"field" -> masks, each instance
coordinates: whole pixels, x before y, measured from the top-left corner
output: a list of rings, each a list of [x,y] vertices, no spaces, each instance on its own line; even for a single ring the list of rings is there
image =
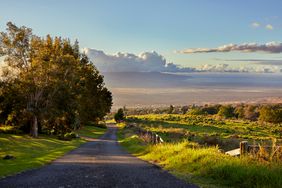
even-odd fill
[[[152,131],[160,135],[165,141],[165,143],[154,145],[146,143],[136,135],[134,128],[128,128],[123,124],[120,125],[119,138],[121,145],[126,148],[129,152],[143,159],[159,165],[179,177],[189,182],[192,182],[203,187],[278,187],[282,185],[282,172],[281,153],[274,159],[270,160],[268,153],[260,153],[260,156],[254,156],[234,157],[226,155],[221,151],[238,148],[240,140],[246,140],[253,142],[264,144],[270,144],[274,140],[277,144],[281,143],[281,125],[261,124],[258,122],[252,122],[240,120],[227,120],[209,116],[201,116],[166,114],[159,115],[151,114],[147,115],[131,116],[127,118],[126,124],[130,124],[135,123],[144,129]]]
[[[10,175],[26,170],[39,167],[45,164],[49,163],[53,160],[63,155],[67,152],[76,148],[80,145],[86,142],[84,139],[73,139],[69,141],[58,140],[57,137],[48,136],[44,135],[40,135],[39,138],[33,138],[29,136],[25,135],[15,134],[5,134],[1,133],[0,136],[0,178],[4,176]],[[93,138],[97,138],[107,130],[91,126],[87,126],[80,130],[76,132],[81,136],[85,136]],[[15,159],[5,160],[1,158],[7,155],[12,155]]]
[[[174,142],[186,139],[200,144],[213,145],[218,145],[220,149],[227,150],[238,148],[240,141],[245,140],[262,144],[266,143],[269,144],[274,138],[277,143],[281,143],[282,133],[282,124],[270,124],[233,119],[224,119],[210,115],[190,115],[168,114],[151,114],[147,115],[129,116],[127,121],[136,123],[144,129],[158,133],[166,142]]]

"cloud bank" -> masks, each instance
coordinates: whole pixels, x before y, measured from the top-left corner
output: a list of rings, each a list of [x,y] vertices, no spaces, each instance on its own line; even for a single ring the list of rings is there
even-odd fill
[[[137,55],[130,53],[121,53],[121,52],[111,55],[107,54],[100,50],[86,48],[82,50],[90,59],[97,68],[102,72],[246,72],[256,72],[265,73],[278,72],[282,72],[281,66],[271,66],[274,65],[279,65],[279,62],[274,62],[267,64],[267,63],[259,65],[257,67],[251,67],[247,66],[233,67],[228,64],[218,64],[214,65],[208,64],[202,65],[195,67],[181,67],[173,63],[169,63],[164,57],[156,52],[143,52]],[[243,61],[243,59],[228,60],[218,59],[220,61]],[[259,64],[257,61],[250,59],[248,61],[253,63],[257,62]]]
[[[280,42],[269,42],[265,44],[249,43],[239,44],[229,44],[225,45],[215,48],[191,48],[179,51],[177,52],[180,53],[184,54],[203,53],[222,52],[230,52],[234,51],[243,52],[256,52],[275,53],[282,53],[282,43]]]
[[[94,49],[86,48],[82,50],[90,59],[99,70],[103,72],[189,72],[195,70],[192,68],[181,68],[177,65],[172,63],[167,62],[167,60],[161,55],[156,52],[142,52],[141,54],[137,55],[130,53],[123,53],[119,52],[113,55],[106,54],[102,51]]]

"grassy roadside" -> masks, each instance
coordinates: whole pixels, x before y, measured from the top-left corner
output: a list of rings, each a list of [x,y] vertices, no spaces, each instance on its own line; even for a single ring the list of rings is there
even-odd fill
[[[83,128],[75,132],[79,135],[84,137],[97,138],[101,136],[106,132],[106,128],[101,128],[93,126],[84,126]]]
[[[55,137],[43,135],[40,135],[39,138],[33,138],[29,136],[25,135],[4,134],[0,134],[0,178],[5,176],[14,174],[23,171],[34,168],[36,168],[49,163],[55,159],[76,148],[87,141],[83,139],[74,139],[70,141],[65,141],[59,140]],[[100,136],[105,133],[106,129],[99,128],[92,126],[85,126],[84,128],[76,132],[81,136],[85,136],[93,138],[96,138]],[[6,155],[11,155],[16,158],[9,160],[3,160],[2,157]]]
[[[133,133],[130,129],[122,128],[124,126],[121,126],[118,136],[121,145],[127,149],[131,153],[142,159],[158,164],[178,177],[185,180],[196,184],[202,187],[278,187],[282,185],[282,165],[275,163],[263,163],[247,158],[242,159],[228,156],[219,152],[216,147],[200,147],[197,144],[186,141],[182,141],[175,143],[168,143],[156,145],[147,145]]]

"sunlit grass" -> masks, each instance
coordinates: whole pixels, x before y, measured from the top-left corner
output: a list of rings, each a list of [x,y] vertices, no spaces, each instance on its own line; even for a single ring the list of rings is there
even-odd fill
[[[260,162],[249,157],[239,158],[226,155],[220,152],[217,147],[203,147],[195,143],[186,141],[187,140],[174,143],[166,143],[155,145],[147,145],[131,131],[131,134],[129,129],[120,129],[119,134],[119,138],[121,145],[127,149],[131,153],[145,160],[158,164],[167,170],[168,170],[177,176],[189,182],[192,182],[204,187],[278,187],[282,185],[282,164],[280,163]]]
[[[93,126],[85,126],[81,129],[76,131],[76,133],[80,136],[88,137],[93,138],[97,138],[103,135],[106,131],[106,129]]]
[[[0,163],[0,177],[13,174],[17,172],[23,171],[31,168],[35,168],[43,165],[55,159],[69,151],[77,147],[81,144],[85,142],[84,140],[80,139],[75,139],[71,141],[65,141],[59,140],[55,137],[43,136],[38,137],[40,138],[33,138],[26,135],[18,136],[19,135],[0,134],[0,158],[1,156]],[[11,155],[15,157],[14,159],[6,160],[1,159],[6,155]]]

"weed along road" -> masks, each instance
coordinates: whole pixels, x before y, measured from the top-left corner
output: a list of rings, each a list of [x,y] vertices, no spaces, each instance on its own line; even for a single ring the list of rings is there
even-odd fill
[[[116,135],[117,131],[117,127],[114,124],[108,125],[108,131],[99,139],[94,139],[91,141],[72,151],[66,155],[56,160],[51,164],[34,170],[30,170],[17,175],[5,178],[0,180],[0,188],[13,187],[32,187],[36,188],[41,187],[54,187],[58,188],[79,187],[121,187],[119,188],[132,187],[167,187],[171,188],[178,187],[198,187],[194,185],[187,184],[165,171],[153,165],[139,159],[125,152],[118,144]]]

